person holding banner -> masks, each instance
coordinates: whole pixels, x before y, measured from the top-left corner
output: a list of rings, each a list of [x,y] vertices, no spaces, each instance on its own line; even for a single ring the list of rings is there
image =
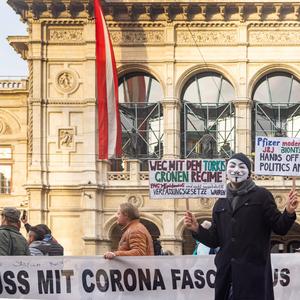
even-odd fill
[[[184,222],[186,227],[191,230],[193,237],[212,248],[221,247],[216,255],[215,262],[217,270],[215,284],[215,300],[274,300],[270,254],[270,248],[271,230],[280,235],[285,235],[293,224],[296,218],[295,211],[298,205],[298,198],[295,190],[291,190],[288,196],[285,209],[283,213],[278,210],[272,194],[267,189],[258,186],[251,180],[251,161],[242,153],[236,153],[229,159],[227,166],[227,176],[230,181],[227,185],[227,197],[218,199],[214,206],[212,216],[212,225],[208,230],[199,225],[194,215],[188,210],[185,214]]]
[[[203,255],[216,254],[218,249],[211,248],[206,246],[207,245],[202,244],[201,242],[196,240],[196,245],[195,249],[193,253],[193,255]],[[210,221],[206,220],[199,224],[206,229],[208,229],[210,228],[212,224]]]
[[[118,250],[113,252],[106,252],[103,257],[107,259],[112,259],[117,256],[150,256],[154,255],[153,242],[152,238],[146,227],[139,221],[140,215],[138,209],[130,203],[121,203],[116,215],[117,219],[117,223],[122,226],[122,235],[121,239],[119,243]]]

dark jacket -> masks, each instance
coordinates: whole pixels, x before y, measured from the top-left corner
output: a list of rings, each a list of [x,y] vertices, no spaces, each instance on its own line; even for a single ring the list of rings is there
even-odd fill
[[[62,245],[58,243],[56,239],[55,240],[51,234],[46,234],[43,240],[44,241],[35,241],[29,245],[31,255],[36,256],[44,255],[55,256],[63,256],[64,254],[64,249]],[[24,225],[27,232],[31,231],[32,226],[28,223],[27,223],[25,224]]]
[[[270,300],[274,299],[273,291],[272,276],[270,257],[270,238],[272,229],[277,234],[282,235],[286,234],[294,222],[296,215],[289,215],[285,210],[282,214],[278,210],[272,194],[267,189],[256,186],[246,194],[239,197],[234,211],[228,198],[222,198],[217,201],[213,209],[213,220],[211,228],[207,230],[200,226],[198,232],[193,234],[194,238],[200,240],[209,247],[215,248],[220,246],[220,251],[216,254],[215,261],[217,271],[215,285],[215,300],[223,300],[227,299],[231,281],[233,289],[233,300]]]
[[[1,226],[0,229],[0,255],[3,256],[17,256],[30,255],[29,248],[26,240],[19,231],[15,228],[11,226]]]
[[[56,242],[51,241],[53,240],[46,241],[42,240],[43,241],[33,241],[29,246],[30,251],[31,255],[36,256],[61,256],[64,254],[64,250],[62,246]]]

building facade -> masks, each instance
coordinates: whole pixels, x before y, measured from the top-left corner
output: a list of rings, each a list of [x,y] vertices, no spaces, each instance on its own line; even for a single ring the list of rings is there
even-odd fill
[[[185,199],[149,200],[147,161],[152,159],[229,157],[234,151],[254,155],[253,142],[256,135],[298,137],[300,128],[300,4],[284,1],[184,1],[132,1],[118,0],[102,2],[116,57],[118,72],[123,154],[122,159],[105,161],[97,159],[97,111],[95,69],[95,25],[92,0],[37,1],[33,0],[7,0],[9,4],[28,26],[28,37],[13,36],[8,38],[11,45],[28,63],[29,72],[28,79],[22,81],[0,80],[0,147],[1,181],[0,206],[14,206],[28,210],[30,223],[47,223],[57,239],[63,244],[68,255],[90,255],[101,254],[116,247],[120,232],[116,224],[115,213],[119,204],[128,201],[139,207],[142,219],[154,237],[159,238],[164,249],[179,254],[191,254],[192,246],[190,235],[184,230],[183,219],[186,204]],[[278,176],[254,176],[256,183],[271,190],[280,209],[284,208],[288,192],[292,185],[292,179]],[[190,207],[199,220],[209,219],[215,199],[190,199]],[[286,252],[294,251],[300,237],[297,223],[286,237],[273,237],[273,243]]]

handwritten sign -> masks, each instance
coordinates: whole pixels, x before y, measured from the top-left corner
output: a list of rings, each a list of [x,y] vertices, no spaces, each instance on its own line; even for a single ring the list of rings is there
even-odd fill
[[[225,160],[219,159],[206,159],[200,160],[193,159],[189,160],[149,160],[149,189],[150,198],[158,199],[165,198],[188,198],[211,197],[226,197],[226,165]]]
[[[292,176],[299,176],[300,170],[300,139],[283,137],[261,137],[256,137],[255,154],[255,175],[269,175]]]

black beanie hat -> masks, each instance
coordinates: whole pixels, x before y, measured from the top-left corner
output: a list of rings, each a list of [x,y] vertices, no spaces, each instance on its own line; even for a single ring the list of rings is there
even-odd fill
[[[236,153],[231,156],[229,160],[233,159],[237,159],[243,162],[247,167],[249,171],[249,178],[251,174],[251,162],[247,156],[245,154],[241,153]]]

